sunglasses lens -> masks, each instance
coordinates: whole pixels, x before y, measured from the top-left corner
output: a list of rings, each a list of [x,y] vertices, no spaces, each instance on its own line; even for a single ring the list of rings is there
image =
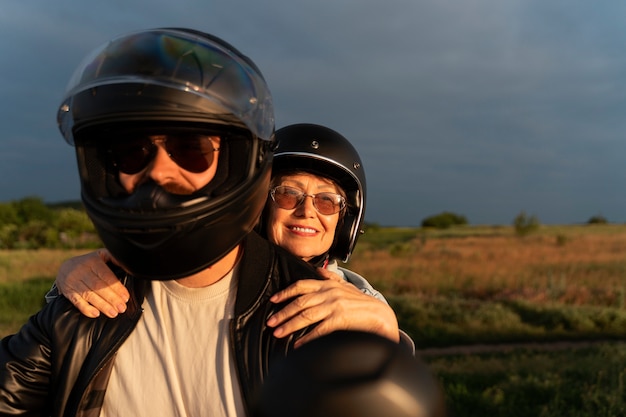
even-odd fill
[[[299,190],[290,187],[282,186],[278,186],[273,189],[271,194],[272,198],[280,208],[289,210],[295,208],[301,204],[307,195]],[[345,205],[345,199],[340,195],[332,193],[320,193],[313,196],[313,205],[318,212],[323,215],[331,215],[337,213],[342,210]]]
[[[153,145],[148,138],[143,139],[121,140],[111,146],[110,150],[114,163],[121,172],[128,174],[136,174],[145,168],[154,156],[155,150]]]
[[[181,136],[170,136],[165,143],[166,149],[170,156],[181,168],[194,173],[198,173],[203,172],[209,168],[213,162],[215,148],[211,140],[208,136],[192,134]]]
[[[210,136],[190,133],[186,134],[169,135],[163,140],[159,141],[165,149],[171,159],[181,168],[193,173],[204,172],[212,165],[216,148],[213,143]],[[135,135],[131,138],[119,139],[109,147],[109,151],[116,167],[123,173],[131,175],[136,174],[145,169],[155,156],[157,151],[157,145],[148,137],[139,137]]]
[[[280,208],[285,209],[293,209],[298,206],[301,200],[303,194],[296,190],[286,187],[276,187],[273,192],[272,196],[274,200]]]
[[[325,215],[329,215],[334,214],[340,211],[342,207],[341,202],[341,196],[335,194],[329,193],[322,193],[315,195],[313,202],[315,207],[321,214]]]

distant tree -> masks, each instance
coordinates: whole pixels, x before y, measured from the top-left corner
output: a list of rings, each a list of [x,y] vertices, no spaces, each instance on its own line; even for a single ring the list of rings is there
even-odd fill
[[[513,220],[513,224],[515,231],[518,236],[523,237],[537,230],[540,226],[540,222],[538,218],[534,215],[528,216],[525,211],[521,211]]]
[[[20,227],[18,241],[19,243],[19,247],[26,249],[35,249],[52,246],[49,238],[55,234],[51,233],[49,224],[40,220],[31,220],[27,223]]]
[[[586,224],[607,224],[608,222],[606,218],[604,216],[600,215],[595,215],[591,217],[590,217]]]
[[[365,222],[363,229],[364,228],[366,232],[369,231],[375,231],[380,230],[381,226],[377,223],[369,223]]]
[[[63,246],[74,247],[86,243],[90,241],[94,242],[98,241],[97,235],[94,226],[83,209],[79,210],[72,208],[64,208],[57,211],[55,225],[55,229],[60,239],[58,243]]]
[[[53,210],[46,205],[40,197],[28,197],[14,202],[13,205],[17,214],[19,224],[24,225],[32,221],[40,221],[46,223],[50,223],[54,217]]]
[[[19,221],[18,215],[13,203],[0,203],[0,227],[5,226],[12,225],[16,225]]]
[[[57,229],[63,232],[70,233],[77,235],[87,232],[90,233],[95,233],[95,228],[85,212],[83,211],[70,208],[66,208],[57,211],[55,218],[55,225]]]
[[[421,223],[422,227],[426,227],[442,229],[448,228],[453,226],[462,225],[467,225],[468,223],[466,217],[452,212],[444,211],[444,212],[424,218]]]
[[[18,228],[16,224],[7,224],[3,225],[0,225],[0,249],[14,249],[19,237],[19,232]]]
[[[47,206],[52,209],[61,209],[70,208],[81,211],[84,211],[84,206],[81,200],[75,200],[71,201],[67,201],[51,203],[47,203]]]
[[[80,203],[59,203],[53,206],[46,205],[40,197],[28,197],[23,199],[6,203],[0,203],[0,249],[28,249],[70,247],[93,247],[101,244],[92,224]]]

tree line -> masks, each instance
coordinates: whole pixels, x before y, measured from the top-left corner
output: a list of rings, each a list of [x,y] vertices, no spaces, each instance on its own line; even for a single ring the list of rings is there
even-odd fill
[[[80,201],[51,204],[46,204],[40,197],[27,197],[23,199],[0,204],[0,249],[76,248],[94,248],[102,246],[101,242]],[[443,229],[455,226],[467,225],[468,221],[465,216],[449,211],[444,212],[424,218],[421,223],[421,227]],[[515,218],[512,223],[518,235],[524,236],[538,229],[540,225],[539,219],[534,215],[528,216],[523,210]],[[587,224],[602,224],[607,223],[607,219],[600,215],[595,215],[588,220]]]
[[[445,229],[454,226],[463,226],[468,224],[468,219],[464,216],[453,212],[445,211],[438,214],[429,216],[422,220],[421,226],[425,228],[430,228]],[[512,221],[512,225],[517,235],[523,237],[539,229],[541,225],[539,218],[535,214],[529,215],[522,210]],[[587,224],[591,225],[598,224],[606,224],[610,222],[602,215],[598,214],[593,216],[588,219]]]
[[[52,248],[89,248],[100,247],[101,243],[91,222],[79,202],[47,204],[39,197],[27,197],[23,199],[0,204],[0,249],[29,249]]]

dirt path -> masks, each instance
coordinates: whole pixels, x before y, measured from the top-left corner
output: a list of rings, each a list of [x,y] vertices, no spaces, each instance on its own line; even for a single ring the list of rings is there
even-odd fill
[[[626,341],[604,340],[595,340],[591,341],[566,341],[544,342],[511,343],[503,344],[483,344],[459,346],[455,346],[440,348],[435,348],[417,349],[416,354],[426,357],[448,356],[455,355],[471,354],[494,353],[504,353],[516,350],[553,351],[584,348],[608,343],[617,344],[626,344]]]

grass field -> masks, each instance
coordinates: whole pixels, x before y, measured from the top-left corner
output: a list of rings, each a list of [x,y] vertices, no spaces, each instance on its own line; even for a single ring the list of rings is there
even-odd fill
[[[372,228],[362,237],[348,266],[368,278],[388,299],[398,314],[400,324],[415,340],[419,349],[429,349],[426,358],[440,379],[455,416],[626,416],[626,392],[623,385],[626,366],[626,347],[619,341],[626,340],[626,225],[581,226],[543,226],[535,233],[523,238],[517,237],[511,227],[493,226],[464,227],[438,231],[406,228]],[[39,307],[61,261],[83,251],[0,251],[0,336],[14,331]],[[539,342],[543,344],[561,341],[602,341],[596,344],[564,349],[493,349],[490,353],[438,354],[435,349],[463,345]]]
[[[452,416],[529,417],[622,417],[626,415],[626,392],[624,388],[626,367],[626,346],[622,344],[601,344],[595,346],[562,350],[527,350],[521,349],[499,353],[448,356],[430,358],[429,363],[444,387]]]
[[[27,319],[30,315],[38,310],[44,302],[43,296],[50,288],[57,271],[63,260],[85,252],[76,250],[0,250],[0,337],[16,331]]]
[[[595,226],[545,226],[536,234],[521,238],[516,237],[511,228],[502,227],[484,228],[466,227],[445,232],[427,232],[407,230],[394,230],[374,232],[370,238],[366,232],[348,266],[365,276],[386,294],[419,294],[429,297],[435,295],[458,295],[481,299],[520,299],[539,302],[554,301],[577,305],[623,306],[626,284],[623,278],[626,272],[626,225],[599,225]]]
[[[441,381],[453,416],[576,416],[585,417],[626,415],[626,392],[624,388],[626,365],[626,346],[617,341],[626,339],[626,226],[620,225],[575,226],[544,226],[536,233],[520,239],[510,227],[470,227],[441,231],[429,231],[405,229],[384,229],[365,234],[348,266],[365,276],[387,296],[397,313],[402,327],[411,334],[418,346],[432,353],[425,358]],[[492,344],[486,353],[447,355],[434,347]],[[544,349],[563,341],[602,341],[591,346]],[[540,342],[541,348],[508,348],[517,343]],[[498,349],[505,342],[507,348]]]
[[[381,229],[365,234],[348,266],[365,276],[386,295],[396,311],[405,330],[423,347],[473,343],[490,343],[531,340],[539,341],[606,338],[617,339],[626,338],[626,311],[625,307],[626,279],[626,225],[544,226],[535,234],[520,239],[510,227],[466,227],[442,231],[426,231],[419,229]]]

